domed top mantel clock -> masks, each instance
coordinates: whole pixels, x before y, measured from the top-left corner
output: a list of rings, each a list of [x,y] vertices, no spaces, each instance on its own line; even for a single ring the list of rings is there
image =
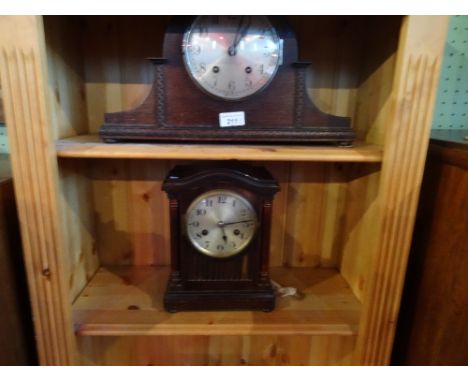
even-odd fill
[[[327,142],[350,145],[354,137],[349,118],[333,116],[320,111],[308,97],[305,80],[307,67],[310,63],[298,61],[298,49],[295,35],[283,18],[260,16],[200,16],[196,17],[174,17],[165,32],[162,58],[151,59],[155,65],[155,76],[152,89],[144,102],[134,110],[105,114],[105,124],[101,127],[100,136],[107,142],[131,140],[213,142],[227,141],[234,142]]]

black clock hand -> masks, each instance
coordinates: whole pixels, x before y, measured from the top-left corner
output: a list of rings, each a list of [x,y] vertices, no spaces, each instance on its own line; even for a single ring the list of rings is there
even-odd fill
[[[242,38],[243,37],[241,31],[243,24],[244,20],[244,16],[241,16],[239,22],[233,41],[231,45],[228,49],[228,54],[231,56],[235,56],[237,52],[236,49],[238,44]],[[238,41],[238,37],[241,36],[241,37]]]
[[[223,226],[230,225],[244,223],[253,221],[253,219],[248,219],[250,220],[246,220],[234,222],[226,222],[228,223],[222,222],[218,222],[218,225],[221,227],[225,227]]]
[[[224,226],[220,226],[220,227],[222,231],[223,236],[222,237],[225,243],[227,243],[227,238],[224,228]]]
[[[243,23],[242,28],[242,32],[239,33],[239,37],[234,43],[234,48],[236,51],[237,53],[237,47],[240,42],[245,36],[246,35],[248,30],[250,27],[250,17],[247,17],[247,22]]]

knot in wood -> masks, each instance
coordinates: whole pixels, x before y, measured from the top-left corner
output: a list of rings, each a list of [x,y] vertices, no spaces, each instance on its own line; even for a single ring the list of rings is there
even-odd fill
[[[50,269],[48,268],[46,268],[42,270],[42,274],[45,278],[50,279],[51,273]]]

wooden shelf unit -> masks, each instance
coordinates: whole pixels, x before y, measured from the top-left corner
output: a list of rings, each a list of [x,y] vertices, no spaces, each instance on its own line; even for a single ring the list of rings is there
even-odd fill
[[[45,365],[82,364],[194,364],[310,365],[321,364],[388,364],[390,355],[428,140],[448,17],[426,16],[393,17],[297,16],[288,18],[299,35],[301,59],[313,61],[307,89],[319,108],[328,113],[351,117],[359,142],[352,148],[274,145],[222,145],[102,144],[96,137],[105,113],[136,107],[149,91],[154,68],[144,58],[158,55],[168,17],[152,16],[62,17],[4,16],[0,18],[0,72],[22,236],[40,363]],[[168,200],[161,190],[161,181],[174,164],[188,161],[235,158],[265,165],[280,183],[281,191],[275,198],[270,256],[272,271],[280,279],[308,287],[304,301],[284,300],[272,314],[246,312],[182,313],[173,315],[160,311],[160,294],[169,260]]]

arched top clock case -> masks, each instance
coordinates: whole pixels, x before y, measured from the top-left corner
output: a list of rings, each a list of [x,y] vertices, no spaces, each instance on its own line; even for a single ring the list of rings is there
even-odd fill
[[[281,142],[288,143],[329,142],[349,145],[355,136],[350,126],[350,118],[330,115],[319,110],[308,96],[306,86],[306,70],[311,63],[298,61],[298,46],[294,32],[282,17],[268,17],[274,32],[259,38],[259,32],[254,30],[255,18],[265,16],[243,16],[233,17],[233,28],[227,20],[226,32],[214,24],[218,19],[208,20],[204,32],[207,39],[213,39],[211,46],[216,48],[224,66],[215,62],[197,63],[212,79],[216,91],[207,91],[194,76],[194,70],[187,62],[187,38],[197,25],[197,18],[180,16],[172,19],[164,35],[163,57],[150,59],[154,63],[155,73],[152,89],[142,104],[133,110],[105,114],[105,122],[100,131],[100,135],[106,142],[123,141],[138,141],[233,142]],[[279,43],[276,48],[265,48],[264,56],[270,55],[277,65],[269,81],[246,97],[227,99],[215,94],[228,94],[225,88],[216,89],[216,77],[222,78],[227,87],[236,86],[236,81],[242,81],[241,86],[252,85],[250,78],[259,70],[263,70],[263,65],[245,64],[240,75],[237,66],[241,64],[240,50],[249,45],[248,36]],[[256,53],[257,44],[242,54],[255,63],[264,58]],[[232,44],[216,45],[215,40],[221,38],[232,39]],[[233,76],[236,70],[237,76],[230,81],[226,76]],[[233,114],[235,123],[226,122]]]
[[[268,273],[268,262],[270,246],[271,213],[274,194],[279,191],[279,185],[265,168],[241,163],[224,161],[177,166],[170,171],[163,183],[162,189],[168,193],[170,209],[171,235],[171,271],[164,299],[164,307],[171,312],[190,310],[258,310],[271,311],[275,305],[275,297]],[[252,237],[244,239],[243,234],[249,235],[249,231]],[[255,228],[249,224],[255,220]],[[192,238],[191,232],[199,237]]]

